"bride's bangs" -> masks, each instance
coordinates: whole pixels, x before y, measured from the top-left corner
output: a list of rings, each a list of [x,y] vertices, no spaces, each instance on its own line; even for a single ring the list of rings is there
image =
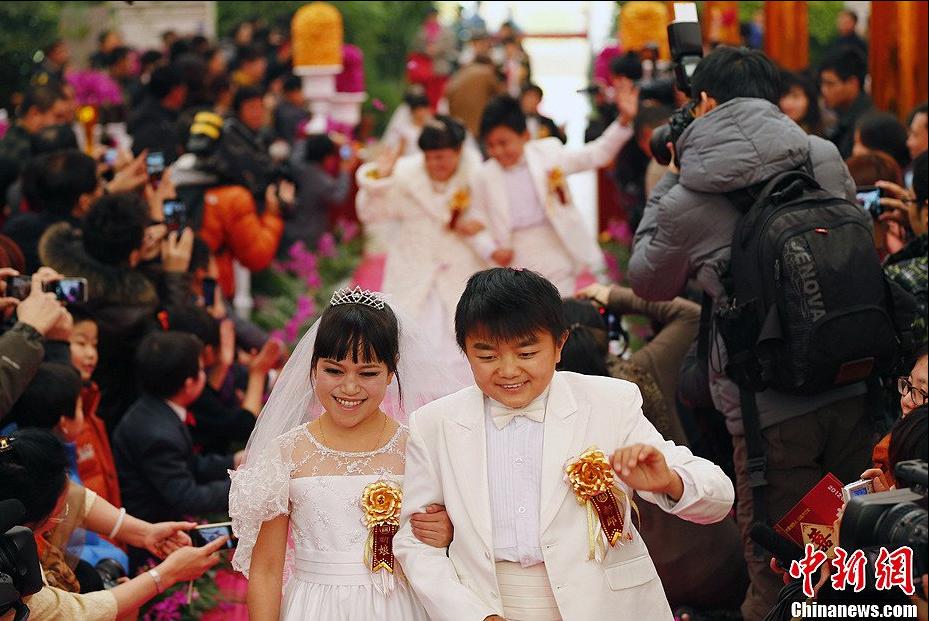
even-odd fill
[[[328,308],[321,319],[314,348],[313,368],[319,359],[341,360],[351,359],[353,363],[383,363],[391,373],[396,371],[399,352],[399,337],[397,320],[390,308],[376,309],[359,304],[344,304]]]

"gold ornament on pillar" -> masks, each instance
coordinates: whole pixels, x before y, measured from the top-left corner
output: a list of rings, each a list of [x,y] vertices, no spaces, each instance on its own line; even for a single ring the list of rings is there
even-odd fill
[[[84,131],[85,141],[85,152],[90,155],[93,155],[94,149],[94,129],[99,117],[98,111],[96,107],[92,105],[84,105],[79,108],[76,115],[78,120]]]
[[[325,2],[314,2],[300,8],[295,14],[292,21],[293,61],[295,66],[324,66],[329,67],[342,65],[342,51],[344,35],[343,21],[340,12],[332,5]]]
[[[670,59],[666,28],[672,17],[668,10],[667,3],[656,1],[631,1],[622,6],[619,18],[619,29],[618,36],[622,49],[629,51],[640,51],[651,43],[658,46],[660,58],[666,60]]]

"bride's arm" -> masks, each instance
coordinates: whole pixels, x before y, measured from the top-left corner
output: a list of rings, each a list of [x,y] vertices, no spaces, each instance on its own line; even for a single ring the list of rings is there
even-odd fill
[[[249,617],[252,621],[279,621],[283,582],[283,573],[289,526],[289,516],[281,515],[262,524],[251,557],[247,598]]]

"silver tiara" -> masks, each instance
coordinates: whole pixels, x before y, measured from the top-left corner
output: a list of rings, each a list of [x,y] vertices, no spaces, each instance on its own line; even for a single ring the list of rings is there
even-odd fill
[[[330,306],[345,304],[362,304],[380,310],[384,309],[386,304],[384,300],[379,293],[368,290],[363,290],[357,286],[353,288],[346,287],[335,291],[330,300]]]

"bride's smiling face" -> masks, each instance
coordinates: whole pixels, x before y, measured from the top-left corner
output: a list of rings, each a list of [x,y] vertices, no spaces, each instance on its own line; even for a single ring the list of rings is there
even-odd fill
[[[323,358],[318,361],[313,371],[313,376],[316,395],[334,423],[346,428],[353,428],[377,412],[393,377],[384,363],[371,361],[367,362],[361,359],[353,361],[351,357],[339,360]]]

